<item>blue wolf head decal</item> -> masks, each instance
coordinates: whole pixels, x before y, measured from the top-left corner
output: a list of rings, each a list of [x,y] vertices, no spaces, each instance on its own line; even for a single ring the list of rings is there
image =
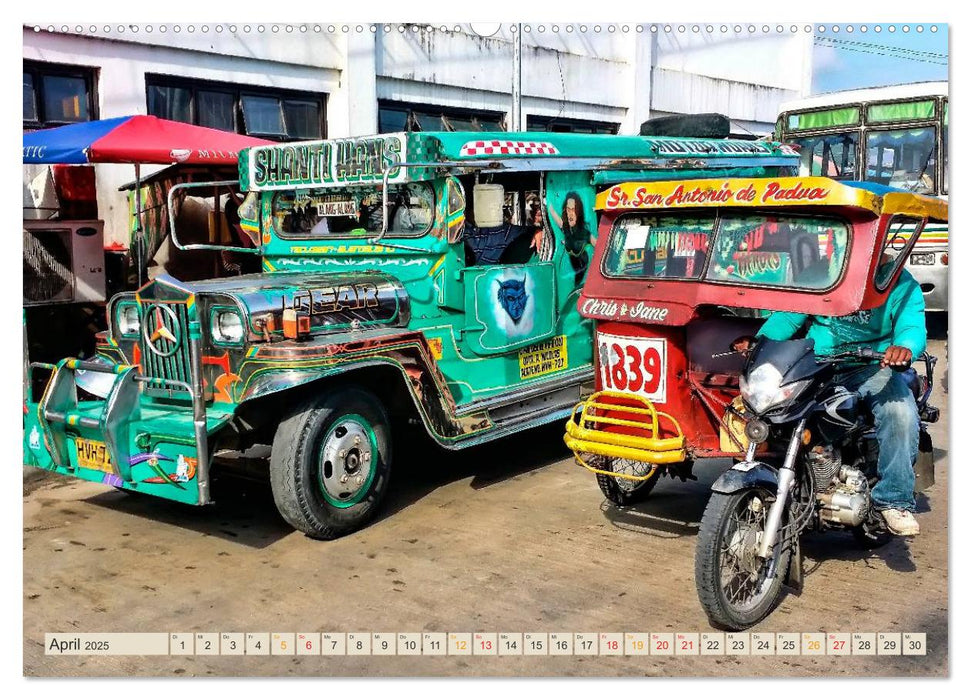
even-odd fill
[[[518,323],[523,316],[528,298],[525,288],[526,278],[520,280],[515,279],[499,281],[498,300],[500,304],[507,313],[514,323]]]

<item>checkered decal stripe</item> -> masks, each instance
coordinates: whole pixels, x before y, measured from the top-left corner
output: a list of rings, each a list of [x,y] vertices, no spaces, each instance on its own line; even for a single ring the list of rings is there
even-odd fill
[[[459,154],[464,157],[469,156],[494,155],[558,155],[558,150],[550,142],[493,140],[491,141],[471,141],[464,144]]]

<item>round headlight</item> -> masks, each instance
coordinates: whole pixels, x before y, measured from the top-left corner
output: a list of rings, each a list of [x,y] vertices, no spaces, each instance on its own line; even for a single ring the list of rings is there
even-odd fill
[[[225,342],[238,343],[243,339],[244,331],[242,320],[239,314],[233,311],[217,311],[214,316],[212,331],[213,338],[218,342]]]
[[[767,438],[769,433],[769,427],[764,421],[752,418],[746,423],[744,431],[750,441],[757,444],[764,442]]]
[[[137,305],[125,305],[120,308],[118,315],[118,326],[121,334],[127,336],[138,335],[140,331],[140,322]]]

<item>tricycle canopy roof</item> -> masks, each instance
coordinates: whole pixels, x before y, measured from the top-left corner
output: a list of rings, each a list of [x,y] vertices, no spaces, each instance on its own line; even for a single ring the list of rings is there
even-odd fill
[[[717,167],[776,166],[798,166],[798,157],[793,150],[780,144],[760,141],[528,132],[411,132],[353,138],[279,144],[245,149],[240,153],[239,172],[241,185],[249,191],[317,188],[363,184],[397,183],[436,178],[444,171],[454,173],[508,170],[589,170],[608,169],[635,171],[654,168],[675,169],[694,169],[717,163]]]
[[[881,305],[928,220],[947,222],[949,209],[945,201],[869,183],[841,182],[819,177],[780,177],[626,182],[609,187],[597,197],[596,207],[601,213],[595,252],[579,303],[580,313],[588,318],[679,326],[693,318],[701,306],[719,306],[840,316]]]
[[[823,177],[781,177],[777,178],[743,178],[657,181],[653,182],[626,182],[615,185],[597,195],[595,208],[602,211],[678,209],[704,207],[746,207],[759,208],[825,206],[840,206],[866,210],[875,215],[901,214],[941,222],[948,221],[948,203],[943,200],[868,182],[841,182]]]

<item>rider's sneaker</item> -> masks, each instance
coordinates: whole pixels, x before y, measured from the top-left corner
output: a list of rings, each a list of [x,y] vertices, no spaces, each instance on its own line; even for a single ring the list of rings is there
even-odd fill
[[[896,535],[905,536],[917,536],[920,532],[919,523],[911,512],[904,510],[892,508],[879,511],[886,523],[889,530]]]

